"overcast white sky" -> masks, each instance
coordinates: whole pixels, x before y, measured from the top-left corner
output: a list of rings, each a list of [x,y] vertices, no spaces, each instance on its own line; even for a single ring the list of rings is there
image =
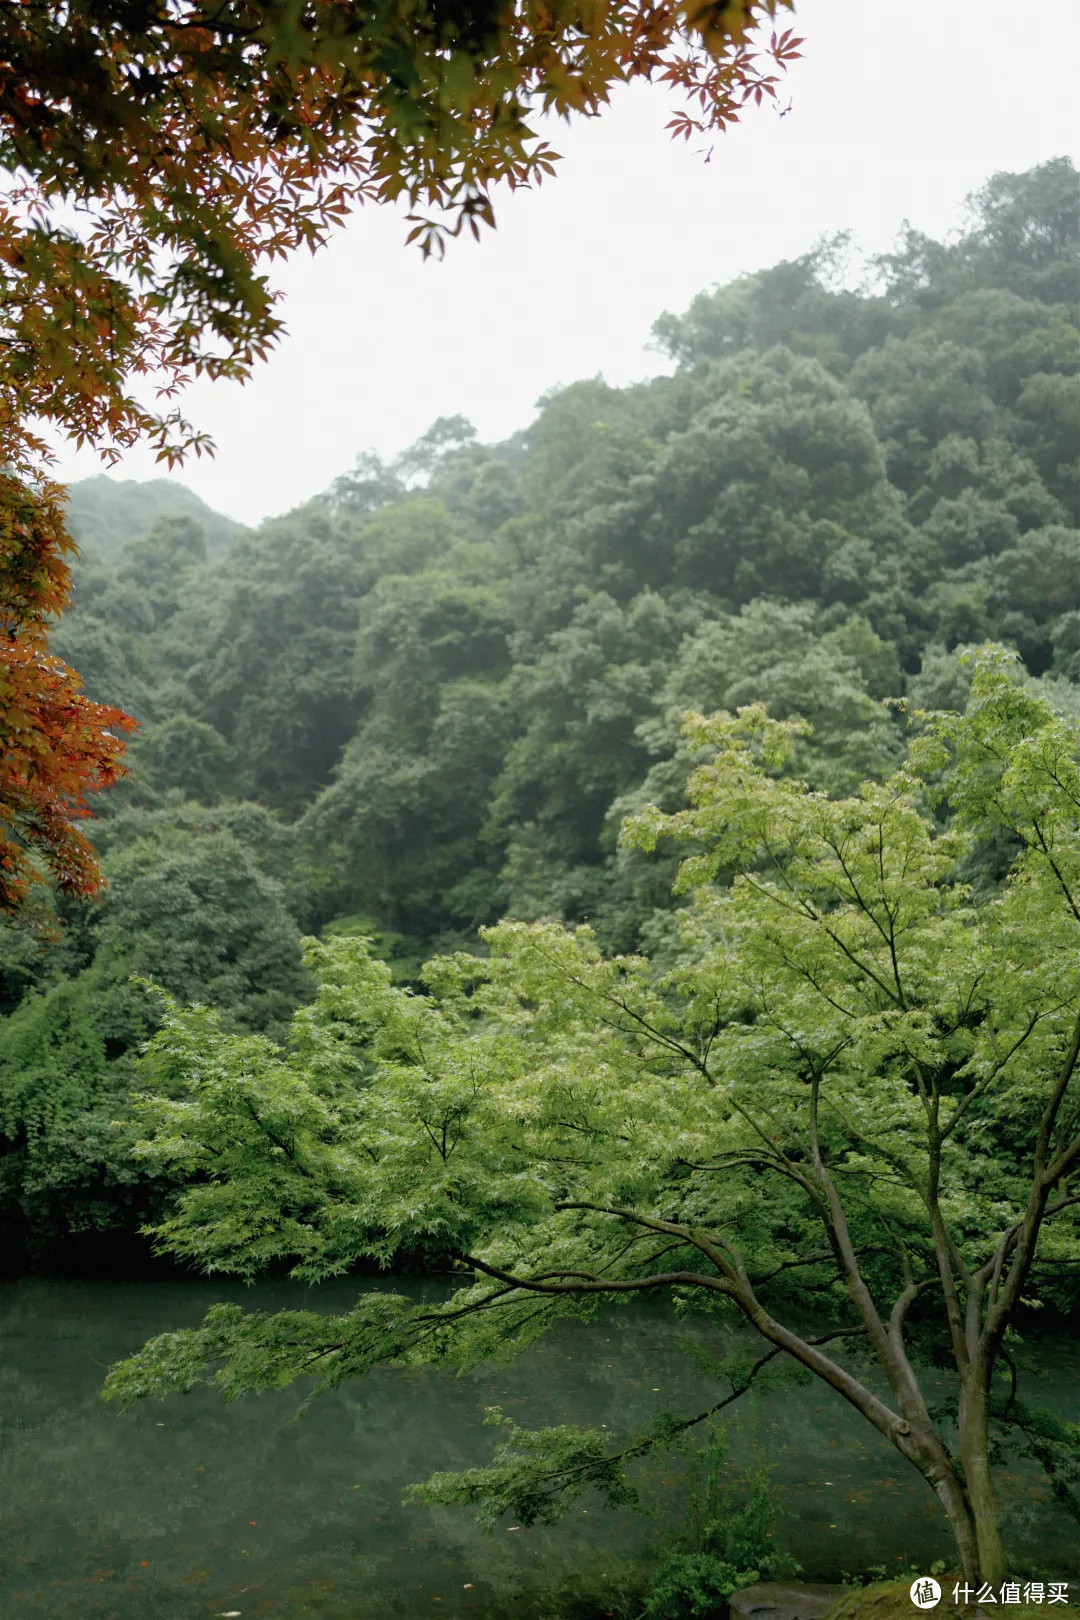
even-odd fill
[[[939,236],[955,226],[962,198],[995,170],[1021,170],[1056,155],[1080,156],[1076,87],[1080,47],[1080,0],[1045,0],[1026,8],[1010,0],[948,0],[927,10],[883,0],[801,0],[795,19],[806,53],[788,76],[789,114],[763,109],[720,141],[709,164],[662,128],[671,111],[661,92],[645,85],[627,91],[600,120],[557,126],[553,142],[565,157],[558,174],[537,191],[499,198],[497,232],[450,246],[445,262],[425,262],[405,241],[401,216],[389,210],[363,209],[322,253],[278,269],[288,334],[247,384],[196,384],[186,395],[187,414],[216,441],[217,456],[187,463],[178,476],[214,507],[248,524],[290,508],[324,488],[367,447],[392,456],[442,415],[464,413],[486,439],[501,438],[528,422],[538,396],[553,386],[597,374],[618,385],[663,369],[648,347],[651,324],[664,309],[682,310],[698,290],[804,251],[819,235],[850,227],[868,252],[888,246],[903,218]],[[135,451],[112,474],[133,479],[163,475],[150,453]],[[62,453],[58,476],[72,480],[102,470],[96,457]]]

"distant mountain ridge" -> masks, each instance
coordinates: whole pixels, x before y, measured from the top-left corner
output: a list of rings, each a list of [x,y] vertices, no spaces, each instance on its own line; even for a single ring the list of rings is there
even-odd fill
[[[104,559],[114,563],[125,541],[148,532],[158,518],[180,516],[196,518],[204,527],[208,554],[212,557],[225,553],[240,536],[247,528],[213,509],[186,486],[166,477],[144,481],[115,479],[102,473],[68,484],[67,527],[80,547],[90,546]]]

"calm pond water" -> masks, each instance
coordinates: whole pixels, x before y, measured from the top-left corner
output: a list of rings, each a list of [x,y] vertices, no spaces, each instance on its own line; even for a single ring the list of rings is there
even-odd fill
[[[252,1307],[345,1309],[363,1284],[341,1283],[308,1290],[285,1282],[245,1287],[181,1281],[131,1284],[29,1280],[0,1287],[2,1465],[0,1611],[4,1619],[196,1620],[222,1614],[355,1620],[430,1615],[551,1620],[636,1612],[624,1595],[641,1586],[659,1521],[589,1503],[552,1530],[482,1532],[465,1510],[401,1506],[402,1487],[434,1470],[480,1462],[490,1455],[493,1434],[481,1426],[484,1406],[499,1403],[522,1424],[590,1420],[622,1432],[661,1409],[697,1410],[716,1395],[678,1346],[679,1329],[664,1311],[635,1304],[588,1325],[565,1324],[514,1366],[487,1368],[460,1379],[439,1373],[385,1372],[322,1398],[293,1423],[302,1395],[294,1389],[223,1405],[209,1392],[143,1406],[123,1416],[98,1398],[105,1367],[156,1332],[198,1321],[209,1303],[227,1297]],[[829,1577],[879,1564],[928,1564],[950,1552],[930,1491],[841,1400],[816,1387],[774,1391],[745,1410],[732,1431],[731,1460],[773,1462],[782,1542],[810,1576]],[[1080,1575],[1074,1523],[1057,1509],[1037,1474],[1020,1472],[1005,1480],[1011,1546],[1034,1574]],[[1056,1341],[1039,1347],[1044,1376],[1032,1397],[1076,1418],[1080,1380],[1074,1348]],[[661,1518],[678,1513],[679,1471],[667,1461],[648,1470]]]

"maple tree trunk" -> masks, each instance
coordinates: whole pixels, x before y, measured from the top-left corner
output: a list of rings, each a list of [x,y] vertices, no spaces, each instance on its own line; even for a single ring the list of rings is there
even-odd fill
[[[961,1573],[966,1583],[975,1583],[980,1579],[978,1541],[975,1524],[963,1489],[954,1475],[950,1474],[949,1479],[940,1481],[933,1488],[947,1515],[959,1555]]]
[[[977,1365],[971,1368],[962,1391],[959,1416],[961,1454],[963,1461],[967,1496],[975,1531],[978,1555],[978,1573],[981,1581],[998,1587],[1006,1574],[1004,1554],[1000,1533],[998,1511],[989,1458],[988,1431],[989,1400],[983,1370]]]
[[[963,1481],[949,1463],[943,1446],[932,1426],[926,1434],[915,1434],[914,1456],[907,1452],[933,1489],[949,1521],[958,1552],[961,1573],[965,1582],[999,1587],[1006,1573],[995,1494],[989,1460],[988,1431],[988,1399],[981,1385],[970,1392],[966,1388],[961,1396],[960,1426]]]
[[[913,1413],[910,1426],[903,1438],[893,1435],[893,1442],[902,1455],[920,1471],[930,1486],[948,1518],[959,1556],[960,1569],[964,1580],[969,1583],[991,1578],[980,1574],[980,1540],[975,1512],[967,1491],[932,1421],[925,1411],[917,1415]]]

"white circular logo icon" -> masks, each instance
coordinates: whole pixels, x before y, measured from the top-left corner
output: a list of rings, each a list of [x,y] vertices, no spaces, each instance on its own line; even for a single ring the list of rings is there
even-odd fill
[[[921,1610],[931,1609],[937,1605],[941,1597],[941,1588],[937,1581],[931,1577],[920,1577],[911,1584],[909,1591],[912,1603]]]

